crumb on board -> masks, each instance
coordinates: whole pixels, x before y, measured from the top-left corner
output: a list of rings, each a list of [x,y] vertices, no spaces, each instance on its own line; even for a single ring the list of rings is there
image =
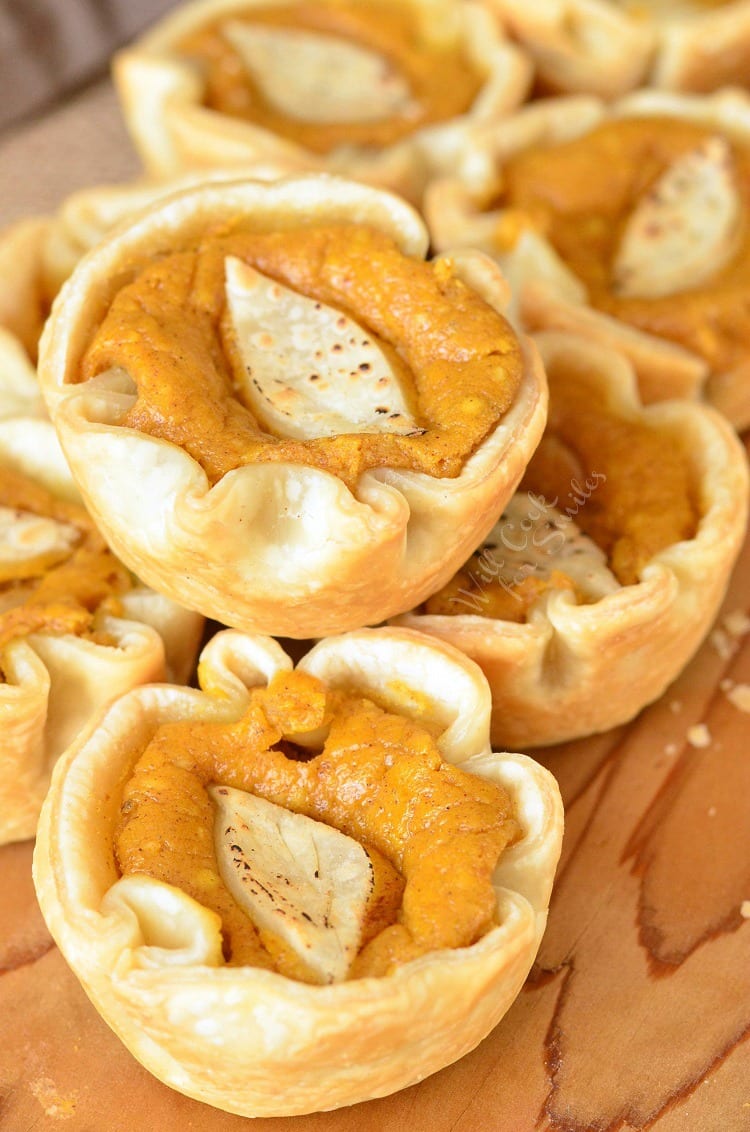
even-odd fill
[[[687,732],[687,742],[692,746],[700,749],[708,747],[711,742],[711,735],[709,730],[705,723],[701,723],[690,727]]]
[[[734,684],[730,682],[730,686],[726,688],[722,688],[728,700],[741,712],[750,713],[750,684],[742,683]]]
[[[740,915],[745,919],[750,919],[750,900],[744,900],[741,905],[740,910]]]
[[[678,744],[671,742],[665,745],[664,750],[664,755],[672,756],[676,754],[678,750]]]
[[[681,712],[683,706],[681,700],[671,700],[669,704],[670,710],[675,714]]]
[[[67,1096],[60,1095],[54,1082],[49,1077],[41,1077],[30,1083],[30,1090],[43,1109],[46,1116],[67,1119],[75,1115],[77,1104],[77,1094],[73,1093]]]
[[[713,630],[710,635],[710,642],[712,646],[721,658],[725,660],[730,659],[737,650],[738,646],[737,638],[732,636],[724,629],[720,627]]]
[[[750,616],[743,610],[739,609],[729,612],[722,620],[722,625],[727,632],[733,637],[738,638],[750,632]]]

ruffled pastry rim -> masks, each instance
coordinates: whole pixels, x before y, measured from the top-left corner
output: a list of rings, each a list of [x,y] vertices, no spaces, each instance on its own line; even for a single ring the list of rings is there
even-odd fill
[[[603,3],[598,0],[533,0],[490,0],[498,15],[532,57],[539,77],[558,93],[589,93],[608,99],[618,97],[639,86],[646,79],[656,40],[653,29],[643,23],[633,20],[611,3]]]
[[[750,94],[736,88],[709,95],[692,95],[653,90],[637,91],[609,105],[590,96],[573,96],[539,101],[474,137],[484,160],[466,161],[458,176],[437,179],[428,187],[423,209],[434,245],[440,252],[469,243],[485,251],[499,264],[513,287],[516,319],[530,332],[550,329],[572,331],[623,352],[635,366],[642,398],[647,403],[671,398],[704,396],[741,431],[750,425],[750,359],[729,371],[711,372],[705,360],[687,348],[635,328],[589,306],[583,285],[540,234],[526,233],[510,251],[499,252],[491,238],[505,210],[482,210],[495,193],[504,161],[530,146],[572,139],[613,118],[671,116],[713,128],[735,141],[750,147]]]
[[[272,160],[291,162],[306,170],[330,171],[394,190],[417,202],[431,169],[450,168],[467,132],[477,123],[506,113],[521,104],[531,84],[532,68],[525,52],[509,41],[486,0],[464,0],[460,6],[441,0],[403,0],[421,12],[433,8],[438,26],[445,27],[450,20],[461,19],[461,37],[471,58],[490,74],[468,112],[448,122],[416,131],[412,136],[375,153],[362,147],[345,147],[324,158],[261,127],[211,111],[201,105],[201,83],[192,66],[177,56],[174,44],[209,18],[265,4],[267,0],[198,0],[169,15],[133,45],[114,55],[113,76],[130,134],[147,169],[159,177],[191,168]]]
[[[433,635],[456,646],[482,666],[492,691],[492,743],[531,747],[566,741],[613,727],[632,719],[644,706],[658,698],[696,651],[716,616],[745,533],[748,495],[748,472],[744,449],[726,420],[712,408],[681,400],[641,406],[632,370],[624,356],[573,334],[547,332],[536,337],[553,382],[555,366],[571,357],[600,372],[608,403],[626,414],[668,429],[683,439],[685,450],[691,453],[698,498],[703,512],[694,537],[669,546],[654,556],[642,570],[640,583],[623,587],[593,603],[579,606],[563,591],[554,592],[534,609],[528,622],[518,624],[474,615],[439,616],[409,613],[392,622]]]
[[[441,586],[488,530],[517,484],[541,435],[546,415],[546,383],[534,347],[524,343],[525,371],[515,402],[454,479],[434,479],[421,473],[384,468],[362,474],[355,495],[331,473],[300,465],[249,465],[228,473],[212,488],[200,466],[181,449],[165,441],[112,424],[121,411],[122,395],[102,377],[82,385],[68,384],[88,337],[121,278],[121,264],[168,247],[173,233],[195,231],[207,216],[268,210],[268,215],[304,213],[307,221],[355,218],[389,233],[406,255],[423,256],[428,237],[420,218],[404,201],[378,190],[319,174],[264,184],[249,182],[200,186],[148,211],[85,257],[63,289],[46,328],[41,349],[40,380],[63,446],[89,509],[120,558],[153,588],[226,624],[254,632],[304,638],[356,628],[406,610]],[[296,543],[261,542],[262,506],[277,508],[302,489],[319,513],[314,531],[295,523]],[[501,313],[509,294],[497,267],[478,252],[455,252],[451,257],[457,272]],[[454,546],[446,560],[437,562],[435,546]],[[102,460],[110,467],[107,478],[89,474]],[[157,513],[153,500],[167,501]],[[246,531],[241,545],[234,535]],[[234,540],[227,549],[227,529]]]
[[[107,702],[138,684],[166,677],[186,681],[192,669],[202,629],[202,618],[139,584],[122,596],[122,617],[103,617],[101,627],[113,642],[106,645],[72,635],[31,634],[10,643],[2,652],[6,681],[0,683],[0,718],[3,730],[0,770],[0,844],[32,837],[54,763],[72,739]],[[59,497],[76,501],[78,496],[50,421],[43,417],[41,402],[31,366],[20,343],[5,331],[0,332],[0,464],[8,464],[37,480]],[[25,399],[27,415],[17,415]]]
[[[425,955],[384,979],[370,977],[325,987],[304,985],[268,971],[196,965],[139,966],[140,928],[109,902],[103,914],[101,902],[116,878],[111,849],[112,830],[128,766],[137,756],[138,735],[145,738],[156,720],[186,716],[237,718],[249,688],[292,665],[277,643],[225,630],[204,648],[200,671],[218,695],[171,687],[145,687],[128,693],[106,711],[98,729],[74,744],[58,764],[40,824],[33,869],[37,893],[50,930],[100,1013],[138,1059],[163,1082],[195,1098],[244,1116],[294,1115],[342,1106],[389,1093],[412,1084],[470,1051],[509,1008],[531,967],[542,933],[562,836],[562,807],[556,783],[548,772],[523,755],[492,754],[488,744],[489,694],[478,667],[451,647],[407,630],[364,630],[322,642],[303,659],[301,667],[335,683],[355,676],[359,688],[393,686],[394,673],[430,702],[445,729],[440,741],[444,757],[498,778],[511,791],[525,835],[502,856],[495,879],[503,923],[469,948]],[[397,706],[400,693],[391,691],[391,706]]]
[[[727,53],[738,61],[746,59],[750,41],[750,0],[739,0],[719,10],[701,10],[698,3],[693,14],[650,15],[646,9],[635,18],[607,0],[538,0],[533,5],[521,0],[491,0],[509,28],[530,53],[541,76],[557,90],[572,93],[592,93],[607,98],[617,97],[640,85],[683,91],[709,91],[733,82],[739,85],[742,79],[741,64],[736,64],[734,77],[729,77],[722,62]]]
[[[715,10],[697,11],[694,15],[671,19],[656,25],[657,46],[649,79],[651,86],[678,91],[707,91],[731,84],[744,85],[747,69],[747,59],[750,48],[750,0],[737,0],[725,7]],[[736,60],[732,77],[728,76],[721,60],[727,53]]]
[[[43,275],[43,253],[53,223],[48,216],[35,216],[16,221],[0,232],[0,327],[14,335],[21,342],[29,358],[35,357],[45,315],[45,291]]]

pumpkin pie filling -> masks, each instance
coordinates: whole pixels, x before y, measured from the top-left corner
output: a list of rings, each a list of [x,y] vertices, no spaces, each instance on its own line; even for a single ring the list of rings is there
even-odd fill
[[[207,235],[201,242],[148,263],[119,291],[84,354],[82,381],[114,368],[127,372],[137,388],[136,402],[119,423],[179,445],[203,467],[212,484],[233,468],[256,462],[299,463],[330,471],[352,488],[364,470],[383,466],[412,469],[438,477],[455,477],[511,404],[522,375],[522,360],[518,340],[506,320],[455,275],[449,259],[428,263],[402,255],[390,237],[362,225],[338,224],[264,232],[222,230]],[[243,280],[250,273],[253,287],[277,283],[312,307],[329,320],[337,314],[349,338],[329,348],[375,350],[383,367],[384,399],[380,405],[375,386],[371,408],[372,422],[355,431],[307,437],[284,435],[285,412],[291,427],[296,414],[283,409],[287,397],[292,407],[304,388],[342,380],[340,404],[367,378],[371,360],[353,366],[348,374],[316,372],[328,361],[313,343],[294,374],[286,372],[284,336],[294,338],[282,319],[278,324],[278,345],[260,317],[252,337],[259,350],[279,348],[280,370],[261,387],[255,360],[248,362],[228,293],[227,277]],[[274,404],[273,423],[263,425],[258,418],[258,389],[262,404]],[[246,287],[243,311],[253,307]]]
[[[220,917],[225,959],[230,964],[263,967],[306,982],[333,981],[317,976],[301,951],[290,948],[282,932],[273,929],[273,918],[289,916],[286,897],[292,883],[278,874],[269,882],[251,878],[254,848],[236,844],[235,826],[220,807],[236,790],[317,822],[361,845],[370,861],[372,881],[346,978],[384,974],[428,951],[472,945],[496,924],[496,899],[491,880],[500,854],[519,834],[506,790],[443,761],[429,728],[385,710],[355,691],[330,690],[309,673],[277,673],[267,688],[251,690],[248,710],[235,722],[173,722],[160,725],[138,760],[125,787],[115,839],[116,858],[122,875],[144,874],[179,888]],[[225,883],[226,867],[267,896],[269,883],[282,885],[271,906],[271,925],[255,922]],[[222,870],[218,858],[225,834],[229,841]],[[303,905],[296,918],[311,920]]]
[[[750,242],[747,219],[750,196],[750,153],[704,126],[668,116],[611,120],[575,140],[518,153],[503,167],[503,204],[544,234],[567,265],[586,286],[591,305],[643,331],[677,343],[705,359],[714,372],[728,371],[746,360],[750,326],[747,291],[750,280]],[[649,284],[648,274],[662,271],[673,256],[672,240],[683,234],[682,248],[699,248],[700,256],[661,288]],[[643,278],[641,288],[623,285],[622,262],[629,257],[627,239],[638,238]],[[720,206],[734,211],[712,244],[712,227]],[[700,198],[700,211],[690,215],[690,195]]]
[[[342,146],[380,148],[391,145],[425,126],[453,118],[469,109],[484,80],[442,29],[423,28],[409,6],[394,3],[308,2],[242,9],[193,32],[180,42],[178,52],[198,66],[205,82],[204,105],[212,110],[251,121],[320,155]],[[296,65],[280,79],[274,77],[273,61],[278,50],[280,64],[291,55]],[[360,83],[335,93],[345,67]],[[288,86],[301,84],[297,97],[290,104]]]
[[[552,382],[548,428],[528,468],[520,489],[487,540],[444,588],[425,602],[424,613],[441,615],[480,614],[487,617],[523,623],[535,603],[549,590],[569,590],[579,604],[594,601],[619,587],[638,583],[641,569],[661,550],[695,534],[699,516],[686,455],[675,436],[634,418],[615,414],[608,405],[596,376],[581,371]]]
[[[51,634],[75,634],[102,644],[112,644],[111,640],[97,625],[103,612],[117,616],[120,611],[119,597],[132,587],[131,575],[111,553],[83,508],[57,498],[43,487],[22,474],[6,467],[2,472],[0,491],[0,519],[6,527],[3,552],[0,556],[0,652],[12,641],[36,632]]]

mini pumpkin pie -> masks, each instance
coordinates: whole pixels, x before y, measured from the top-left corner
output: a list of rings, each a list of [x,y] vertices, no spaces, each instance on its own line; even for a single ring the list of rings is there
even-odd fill
[[[103,704],[137,684],[167,676],[186,680],[193,666],[202,619],[140,585],[112,555],[79,502],[51,423],[43,417],[37,382],[22,347],[5,330],[0,332],[0,594],[0,721],[4,738],[0,752],[0,843],[32,837],[54,761]]]
[[[659,696],[692,656],[714,620],[744,535],[747,512],[747,470],[744,450],[724,418],[708,407],[682,400],[640,407],[631,366],[620,354],[575,335],[549,331],[538,338],[550,381],[549,425],[521,486],[494,529],[448,585],[399,622],[454,644],[482,666],[493,694],[492,742],[530,747],[574,738],[622,724]]]
[[[431,168],[449,166],[468,128],[520,104],[528,88],[532,68],[522,51],[508,43],[483,0],[204,0],[178,9],[133,46],[114,57],[114,76],[130,131],[148,169],[160,176],[189,168],[272,160],[302,162],[306,168],[340,173],[393,189],[417,201]]]
[[[157,201],[199,183],[236,179],[241,175],[263,180],[272,180],[296,171],[287,163],[283,166],[277,162],[260,164],[244,170],[203,170],[161,180],[143,178],[124,184],[94,186],[69,195],[55,214],[22,219],[0,232],[0,325],[10,331],[23,343],[30,359],[36,361],[40,334],[56,294],[81,257],[121,223]]]
[[[404,1088],[467,1053],[491,1030],[520,990],[540,941],[562,837],[562,806],[554,778],[525,755],[491,753],[488,740],[490,694],[479,668],[453,648],[407,630],[375,629],[324,640],[295,669],[276,642],[225,630],[205,646],[199,668],[202,690],[160,686],[136,689],[108,709],[98,728],[74,745],[59,764],[40,825],[33,871],[40,904],[54,937],[97,1008],[135,1056],[161,1080],[189,1096],[244,1116],[293,1115],[346,1105]]]
[[[750,276],[750,94],[730,90],[706,97],[641,91],[609,107],[587,98],[554,99],[528,108],[483,140],[484,152],[494,152],[494,182],[445,181],[432,187],[425,209],[436,246],[443,249],[456,242],[493,250],[515,289],[521,318],[527,329],[570,329],[619,348],[634,362],[645,401],[702,393],[741,430],[750,423],[750,325],[746,300]]]
[[[725,85],[748,85],[748,65],[750,61],[750,3],[746,0],[559,0],[539,0],[532,4],[519,0],[491,0],[509,27],[530,53],[545,83],[556,91],[593,93],[606,97],[618,96],[639,85],[651,85],[676,90],[707,92]]]
[[[84,258],[60,294],[43,338],[39,374],[55,424],[87,505],[116,552],[153,588],[232,627],[290,637],[312,637],[373,623],[406,609],[443,584],[487,530],[515,487],[543,429],[547,401],[543,372],[533,347],[518,338],[500,312],[508,291],[495,265],[480,253],[468,252],[425,263],[426,232],[417,214],[397,197],[353,183],[316,175],[273,183],[205,185],[154,209]]]

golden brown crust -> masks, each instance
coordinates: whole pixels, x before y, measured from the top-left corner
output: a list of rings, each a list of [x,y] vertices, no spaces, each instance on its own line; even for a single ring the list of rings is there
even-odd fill
[[[654,555],[640,571],[640,581],[587,604],[578,604],[568,589],[551,593],[534,608],[525,623],[491,620],[476,614],[449,616],[409,614],[396,621],[450,642],[481,664],[493,693],[492,737],[495,744],[541,746],[604,730],[631,719],[643,706],[657,698],[682,669],[705,636],[717,612],[746,527],[748,480],[745,453],[727,423],[712,409],[683,401],[664,402],[641,409],[635,390],[632,371],[623,357],[574,335],[550,332],[537,337],[553,388],[557,369],[579,366],[598,373],[611,405],[625,416],[637,416],[676,440],[688,460],[689,472],[699,519],[694,536],[669,546]]]
[[[201,467],[180,448],[116,424],[133,400],[129,378],[113,370],[85,384],[76,384],[81,357],[120,280],[121,265],[163,253],[178,232],[183,239],[224,217],[251,212],[257,225],[288,224],[303,215],[307,222],[339,222],[351,214],[389,234],[405,254],[423,254],[427,236],[415,213],[395,198],[353,183],[313,176],[266,186],[248,183],[198,188],[149,213],[87,257],[66,286],[45,335],[40,374],[51,411],[88,506],[117,553],[146,581],[183,603],[236,627],[306,638],[371,623],[406,609],[440,585],[489,528],[518,481],[541,433],[546,409],[544,377],[533,347],[523,346],[523,377],[512,406],[454,479],[433,479],[420,473],[384,467],[363,473],[352,493],[340,479],[323,470],[296,464],[256,464],[234,469],[211,487]],[[498,311],[507,301],[507,288],[493,264],[472,252],[451,255],[453,272]],[[105,480],[92,471],[105,455],[112,475]],[[278,523],[279,512],[291,515],[284,525]],[[304,496],[304,512],[293,518]]]
[[[450,647],[405,630],[366,630],[322,642],[303,660],[303,668],[333,686],[352,686],[387,699],[389,708],[407,714],[416,699],[423,718],[440,730],[439,745],[445,759],[502,784],[510,793],[524,834],[502,857],[495,875],[499,924],[472,947],[426,954],[385,978],[364,978],[325,987],[304,985],[265,970],[224,967],[215,946],[216,926],[210,913],[174,889],[161,885],[158,906],[151,880],[118,880],[111,836],[127,771],[159,719],[236,719],[247,701],[247,690],[291,664],[276,643],[228,631],[217,636],[203,652],[203,682],[219,695],[167,687],[137,689],[111,707],[100,729],[72,747],[59,766],[40,827],[34,869],[38,896],[52,933],[98,1009],[136,1057],[167,1084],[208,1103],[247,1116],[290,1115],[338,1107],[403,1088],[465,1054],[494,1026],[520,989],[541,937],[563,827],[559,792],[551,776],[524,756],[491,754],[488,744],[489,694],[478,668]],[[163,912],[154,914],[155,907],[169,910],[171,944],[166,939]]]

